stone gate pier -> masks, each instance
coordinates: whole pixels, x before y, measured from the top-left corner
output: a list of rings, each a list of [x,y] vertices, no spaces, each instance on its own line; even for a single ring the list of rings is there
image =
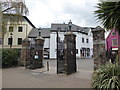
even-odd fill
[[[60,43],[58,43],[58,48],[57,57],[58,55],[57,60],[57,74],[60,74],[61,73],[69,75],[76,72],[77,71],[76,66],[76,35],[74,34],[70,31],[68,32],[66,32],[64,39],[63,45],[60,45]]]
[[[43,53],[44,39],[40,37],[36,37],[38,38],[31,39],[27,38],[23,40],[22,46],[21,57],[21,64],[25,66],[25,68],[34,69],[38,68],[42,68],[43,66]]]
[[[97,65],[104,64],[105,64],[106,60],[107,62],[106,55],[105,42],[105,30],[99,26],[98,26],[92,30],[93,36],[93,53],[94,65],[94,69],[95,69],[99,66]]]

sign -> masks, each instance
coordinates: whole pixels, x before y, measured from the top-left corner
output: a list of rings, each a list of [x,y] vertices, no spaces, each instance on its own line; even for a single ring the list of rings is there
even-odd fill
[[[112,48],[112,50],[118,50],[118,48]]]
[[[35,55],[34,58],[37,59],[40,57],[37,55]]]

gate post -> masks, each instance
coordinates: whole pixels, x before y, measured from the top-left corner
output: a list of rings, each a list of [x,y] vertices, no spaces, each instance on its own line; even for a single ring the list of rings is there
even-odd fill
[[[99,26],[96,27],[96,28],[92,30],[93,36],[93,50],[94,64],[94,70],[97,69],[98,65],[103,64],[107,63],[106,62],[106,55],[105,42],[105,34],[104,36],[105,30]]]
[[[76,66],[76,35],[74,34],[70,31],[71,32],[67,32],[64,36],[65,36],[64,40],[64,44],[65,52],[64,50],[65,54],[64,56],[65,58],[65,68],[67,75],[73,73],[75,73],[77,71]]]
[[[21,56],[21,60],[19,62],[20,65],[26,66],[28,63],[29,58],[30,60],[30,48],[29,50],[30,44],[30,40],[27,38],[26,38],[22,41],[22,45]]]

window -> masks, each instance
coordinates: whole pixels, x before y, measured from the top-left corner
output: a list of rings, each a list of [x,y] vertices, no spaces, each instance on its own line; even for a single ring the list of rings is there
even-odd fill
[[[82,38],[82,43],[84,43],[84,38]]]
[[[18,27],[18,32],[22,32],[23,31],[23,27]]]
[[[89,43],[89,39],[86,39],[86,43]]]
[[[112,42],[112,46],[117,46],[118,44],[117,39],[113,39]]]
[[[21,45],[22,43],[22,38],[18,38],[18,45]]]
[[[13,38],[8,38],[8,45],[12,45]]]
[[[10,26],[9,28],[9,32],[13,32],[13,27]]]
[[[115,34],[116,36],[116,32],[112,32],[113,37]]]

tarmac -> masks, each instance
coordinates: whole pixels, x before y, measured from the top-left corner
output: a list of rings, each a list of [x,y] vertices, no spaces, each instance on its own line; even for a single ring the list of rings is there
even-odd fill
[[[12,68],[2,69],[2,88],[91,88],[92,76],[93,70],[93,59],[77,59],[77,72],[67,76],[66,74],[57,74],[56,71],[56,60],[48,60],[44,60],[43,65],[44,63],[44,68],[38,69],[33,70],[25,69],[25,67],[16,67]],[[49,62],[49,72],[47,69],[47,61]]]

